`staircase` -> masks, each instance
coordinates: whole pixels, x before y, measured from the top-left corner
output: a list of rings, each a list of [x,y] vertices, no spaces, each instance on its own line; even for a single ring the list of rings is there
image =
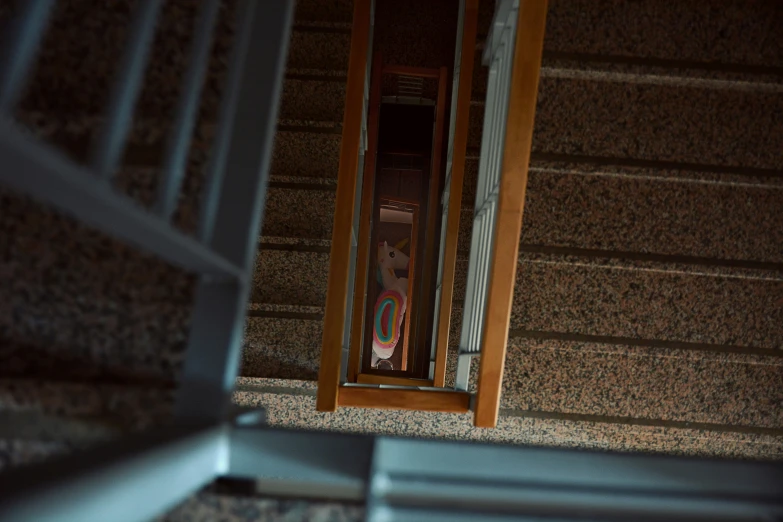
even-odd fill
[[[783,300],[781,280],[779,155],[781,98],[780,39],[773,30],[783,13],[771,6],[754,10],[735,3],[713,12],[702,3],[686,2],[664,9],[656,3],[550,1],[534,139],[499,426],[489,431],[472,428],[469,415],[342,409],[333,414],[314,413],[315,385],[306,381],[239,379],[238,402],[266,406],[272,424],[310,428],[464,439],[747,458],[778,458],[781,453],[782,369],[778,349],[782,341],[780,305]],[[450,344],[459,342],[486,86],[486,67],[475,67],[473,95]],[[479,37],[486,36],[493,14],[493,2],[480,3]],[[456,360],[452,353],[446,385],[452,384]],[[483,42],[478,42],[475,59],[480,64]],[[754,37],[737,41],[752,28]]]
[[[471,415],[342,408],[333,414],[314,411],[352,11],[350,0],[300,0],[291,42],[264,222],[246,328],[242,368],[235,399],[241,405],[266,407],[270,424],[312,429],[737,458],[778,459],[783,451],[783,252],[782,221],[783,49],[783,10],[773,4],[685,1],[679,3],[551,0],[499,425],[494,431],[473,428]],[[132,431],[167,423],[177,383],[193,298],[194,278],[181,270],[80,225],[70,218],[2,189],[0,203],[3,303],[0,315],[0,466],[20,465]],[[99,130],[112,69],[130,14],[123,3],[97,9],[87,0],[60,1],[41,62],[17,117],[33,131],[82,160],[91,135]],[[118,184],[141,203],[150,204],[196,11],[194,0],[169,0],[164,8],[144,90]],[[175,220],[185,230],[195,229],[199,195],[232,31],[233,0],[223,3],[185,188]],[[486,67],[476,67],[450,342],[456,347],[459,337],[486,84]],[[247,520],[264,513],[340,511],[346,519],[362,516],[358,508],[237,498],[215,489],[188,501],[170,520],[217,517],[241,506]],[[481,0],[479,35],[486,35],[493,16],[493,2]],[[3,1],[0,15],[8,15],[10,2]]]

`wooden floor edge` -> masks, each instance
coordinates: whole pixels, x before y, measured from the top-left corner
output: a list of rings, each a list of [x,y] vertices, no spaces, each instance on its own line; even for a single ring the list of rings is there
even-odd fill
[[[466,413],[470,412],[471,394],[467,392],[447,391],[435,391],[369,388],[350,386],[340,386],[338,396],[338,406],[383,409],[412,410],[454,413]]]
[[[433,380],[419,379],[408,377],[394,377],[382,375],[359,373],[357,376],[356,382],[360,384],[381,384],[403,386],[426,387],[433,387]]]

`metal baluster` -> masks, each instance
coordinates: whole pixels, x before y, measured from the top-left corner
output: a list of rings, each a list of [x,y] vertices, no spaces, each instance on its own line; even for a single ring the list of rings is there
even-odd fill
[[[145,70],[149,56],[149,49],[154,35],[156,22],[164,0],[141,0],[133,19],[129,33],[129,41],[124,53],[111,95],[106,122],[99,137],[95,143],[92,153],[92,165],[100,178],[107,179],[111,178],[122,158],[125,142],[131,126],[135,104],[141,89]]]
[[[177,110],[176,122],[169,139],[164,164],[163,176],[154,212],[168,221],[174,212],[185,171],[189,147],[197,115],[206,72],[208,65],[214,27],[220,7],[220,0],[205,0],[195,28],[189,67],[183,79],[181,91],[182,95]]]
[[[26,0],[20,3],[23,7],[17,18],[12,20],[6,34],[3,50],[2,65],[0,69],[0,115],[10,112],[21,94],[28,78],[28,72],[35,58],[55,0]]]

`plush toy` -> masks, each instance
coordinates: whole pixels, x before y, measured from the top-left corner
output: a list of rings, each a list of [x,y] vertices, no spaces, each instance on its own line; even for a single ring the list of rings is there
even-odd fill
[[[388,359],[392,356],[398,343],[407,303],[407,296],[408,278],[400,278],[396,276],[395,270],[407,269],[409,262],[409,258],[397,248],[391,247],[385,241],[378,246],[378,266],[380,271],[381,283],[384,289],[376,301],[373,324],[372,366],[376,366],[379,360]]]

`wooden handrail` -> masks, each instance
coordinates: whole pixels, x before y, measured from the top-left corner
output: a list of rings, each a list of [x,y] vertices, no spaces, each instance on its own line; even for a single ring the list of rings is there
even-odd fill
[[[338,401],[342,348],[348,295],[353,221],[364,102],[364,86],[369,47],[371,16],[371,0],[355,0],[346,90],[346,97],[338,173],[338,178],[327,290],[316,406],[319,411],[336,411]]]
[[[484,322],[474,423],[477,427],[495,427],[497,423],[515,280],[517,269],[519,243],[532,141],[547,10],[547,0],[528,0],[520,3],[518,15],[506,126],[493,254],[490,267],[486,313]]]
[[[373,58],[371,85],[368,107],[367,148],[364,165],[357,251],[357,263],[355,273],[349,357],[347,372],[347,382],[356,382],[357,375],[360,371],[362,347],[364,343],[363,331],[368,274],[370,270],[370,252],[371,232],[370,227],[373,209],[374,183],[377,158],[378,134],[381,98],[382,56],[380,52],[376,52]]]
[[[418,379],[406,377],[395,377],[383,375],[367,374],[359,373],[355,381],[360,384],[382,384],[398,386],[421,387],[432,387],[432,380]]]
[[[437,329],[437,341],[434,377],[434,386],[439,387],[445,386],[446,361],[448,349],[449,332],[457,251],[465,159],[469,126],[470,107],[478,13],[478,0],[467,0],[463,20],[463,32],[459,82],[458,86],[452,159],[451,182],[444,254],[440,305]]]
[[[429,411],[459,413],[465,413],[469,411],[470,403],[470,394],[466,392],[444,391],[436,391],[368,388],[353,386],[341,386],[339,396],[339,406],[344,407],[358,407],[382,409],[420,410]]]

